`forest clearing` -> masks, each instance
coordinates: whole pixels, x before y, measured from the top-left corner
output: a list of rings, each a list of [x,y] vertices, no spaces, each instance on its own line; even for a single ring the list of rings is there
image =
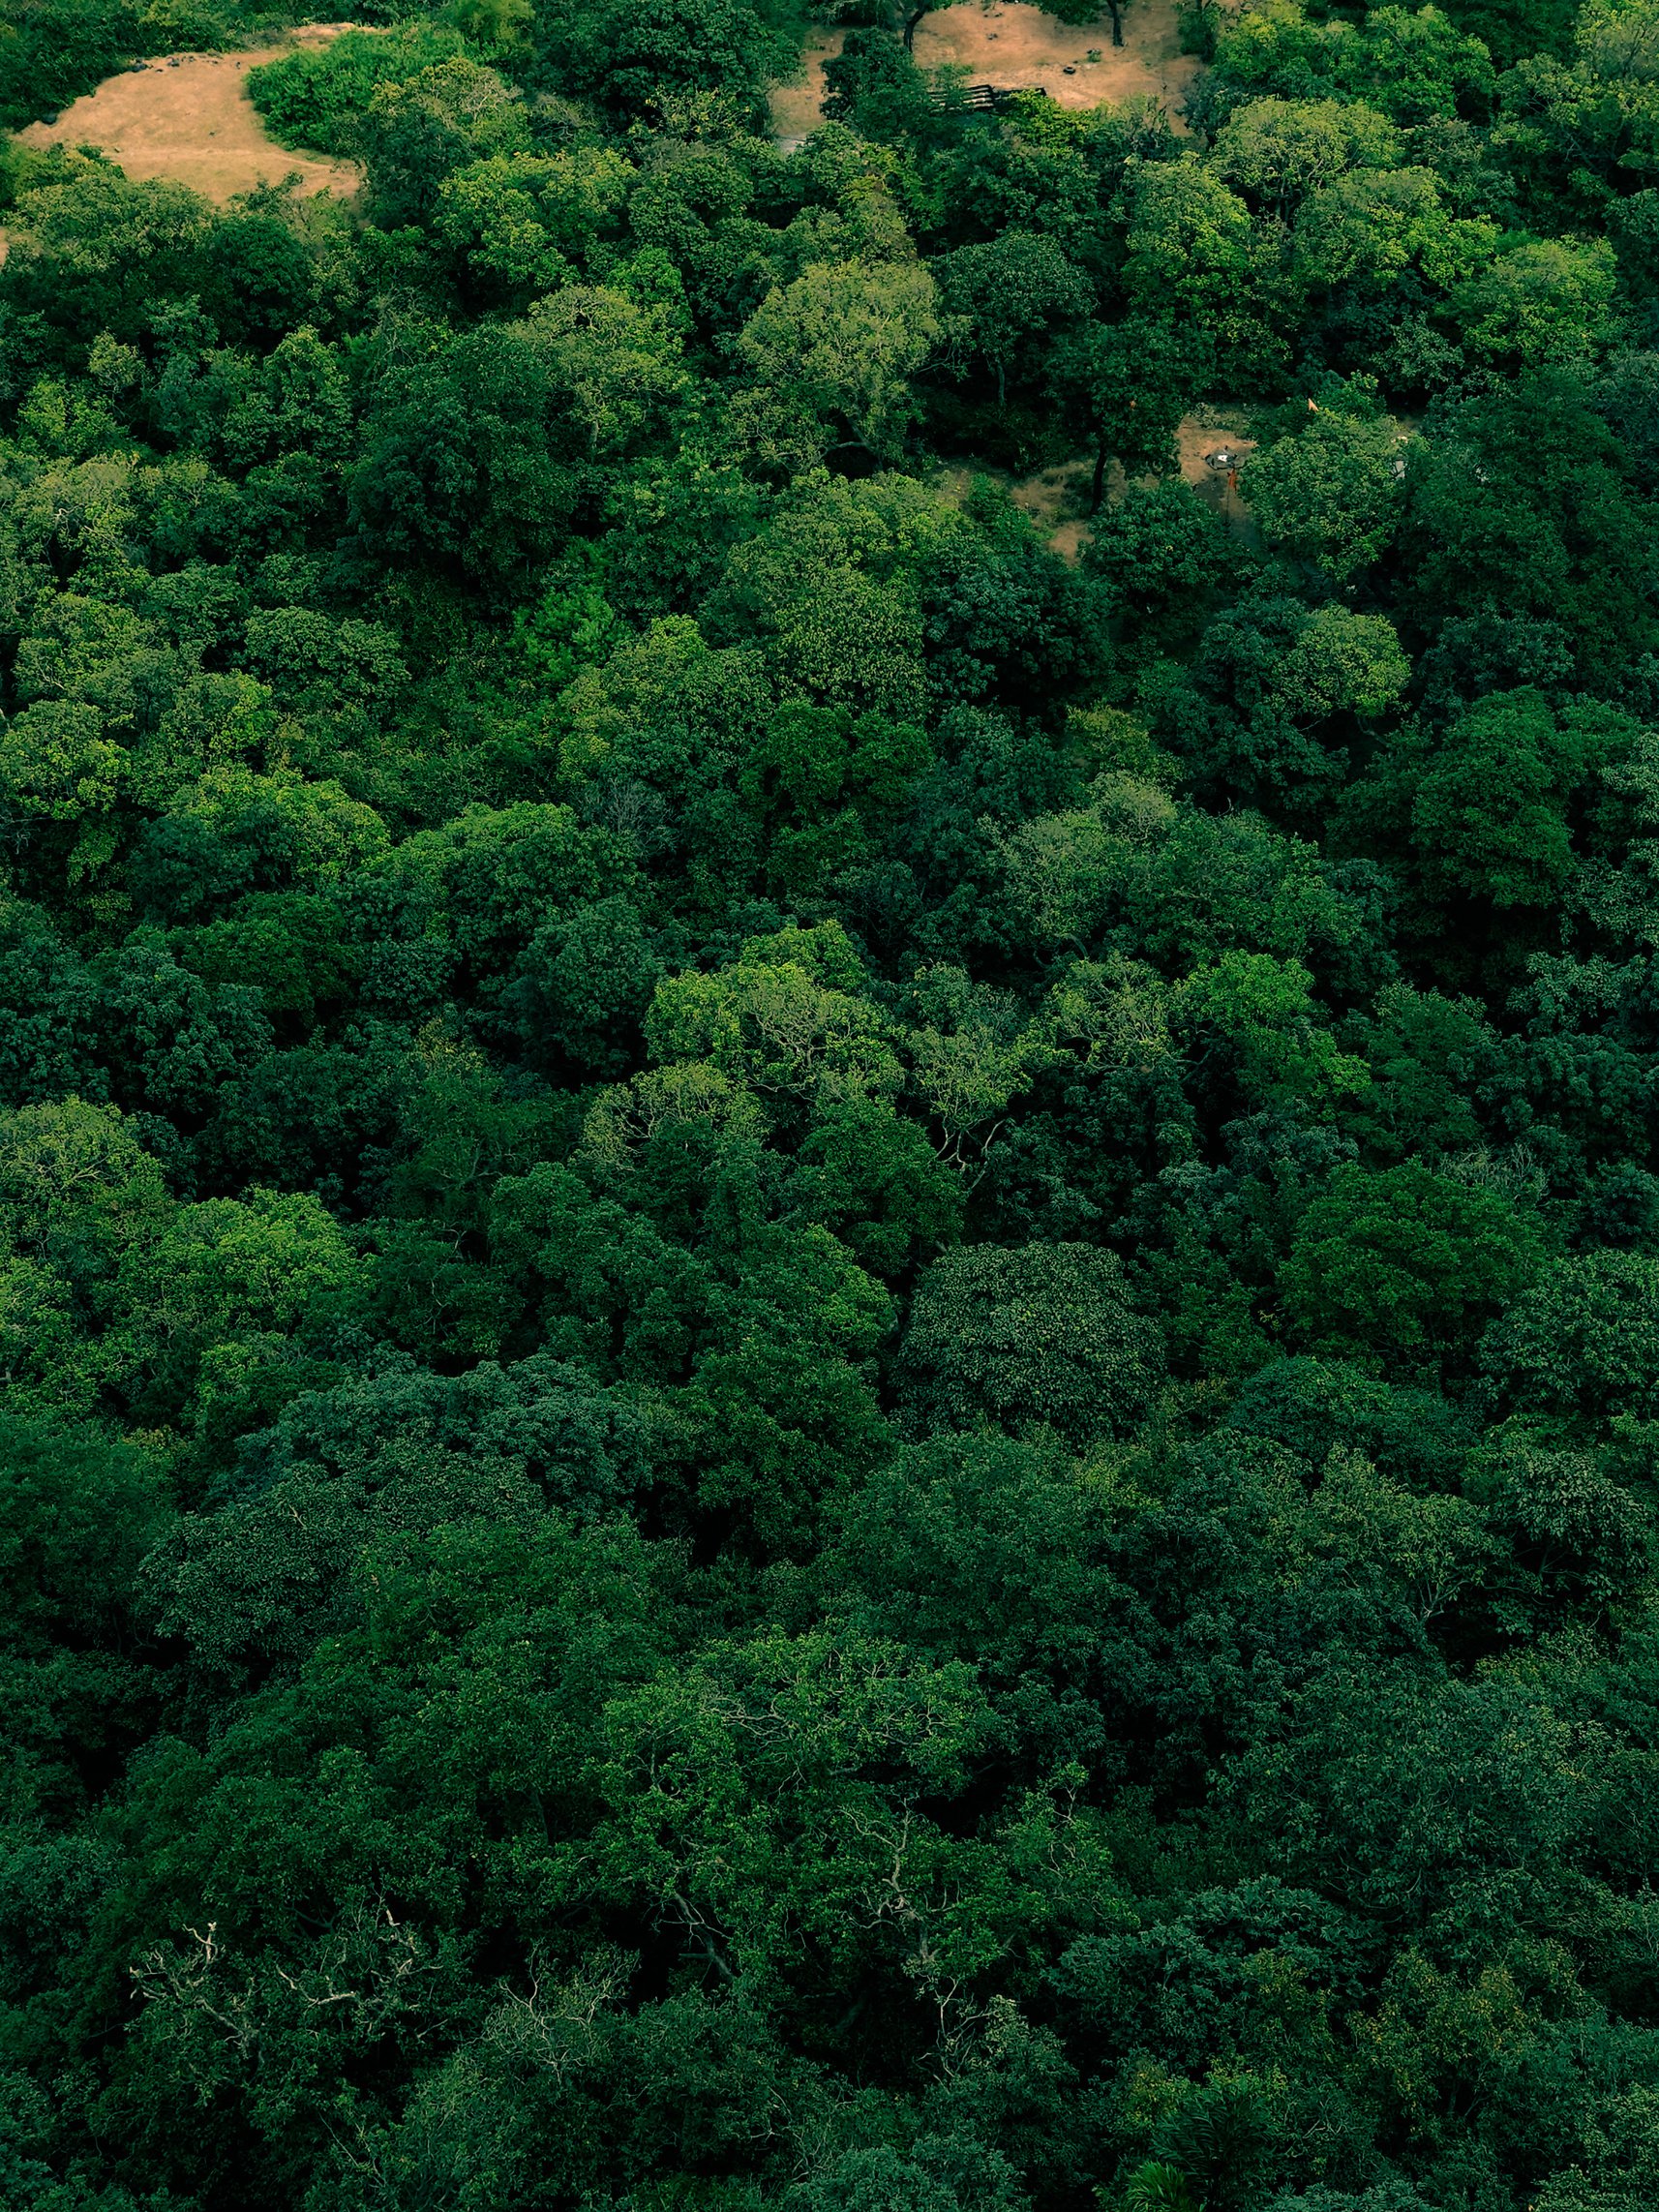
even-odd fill
[[[37,122],[17,133],[19,143],[36,147],[94,145],[135,180],[156,179],[181,183],[216,203],[293,175],[302,195],[325,190],[347,197],[361,184],[361,172],[348,164],[287,150],[273,142],[246,93],[246,72],[295,48],[323,45],[347,25],[303,25],[280,44],[230,53],[187,52],[151,58],[108,78],[63,109],[52,123]]]
[[[1109,17],[1102,14],[1092,25],[1068,25],[1022,0],[961,0],[924,15],[916,27],[912,48],[918,67],[964,69],[969,81],[1043,90],[1063,107],[1079,111],[1106,101],[1151,98],[1162,103],[1181,131],[1180,101],[1200,66],[1195,57],[1181,53],[1176,0],[1138,0],[1124,13],[1124,45],[1111,45]],[[844,31],[816,23],[805,37],[802,76],[773,89],[769,96],[774,130],[781,138],[797,141],[817,126],[824,89],[823,65],[841,51]]]
[[[245,92],[245,73],[296,47],[320,46],[351,24],[299,25],[282,44],[233,52],[180,52],[137,62],[70,104],[52,122],[31,123],[16,135],[24,145],[94,145],[131,176],[182,182],[216,202],[293,175],[300,191],[350,195],[362,180],[353,165],[282,148],[273,141]],[[1020,0],[961,0],[922,18],[914,47],[919,66],[965,68],[971,77],[1043,90],[1063,107],[1081,109],[1107,101],[1148,96],[1163,102],[1180,129],[1179,101],[1199,64],[1179,52],[1175,0],[1141,0],[1127,14],[1125,45],[1113,49],[1105,15],[1093,26],[1070,27]],[[773,88],[769,96],[775,131],[793,142],[819,123],[824,63],[839,52],[844,33],[820,26],[806,36],[801,80]]]
[[[1181,51],[1176,0],[1134,0],[1123,10],[1123,46],[1113,47],[1106,13],[1085,26],[1065,23],[1023,0],[957,0],[959,4],[928,13],[917,26],[912,51],[919,66],[929,70],[948,65],[967,70],[970,81],[1041,89],[1064,108],[1081,110],[1102,103],[1152,97],[1164,105],[1179,123],[1179,101],[1200,66],[1196,58]]]

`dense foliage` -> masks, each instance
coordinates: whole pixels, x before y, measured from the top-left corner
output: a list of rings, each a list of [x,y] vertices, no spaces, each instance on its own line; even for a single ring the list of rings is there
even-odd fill
[[[1189,8],[1199,71],[1181,129],[1155,106],[968,112],[876,9],[851,7],[822,130],[787,153],[766,132],[799,26],[753,0],[476,0],[272,64],[255,89],[279,136],[364,164],[357,204],[266,190],[223,209],[83,153],[7,152],[0,301],[0,1672],[7,1742],[0,1884],[0,2198],[24,2212],[1641,2212],[1659,2183],[1659,0]],[[23,0],[0,61],[14,124],[144,47],[215,33],[108,0]],[[1243,529],[1181,480],[1173,433],[1197,402],[1258,409]],[[1100,505],[1073,563],[1009,499],[1006,475],[1084,454]]]

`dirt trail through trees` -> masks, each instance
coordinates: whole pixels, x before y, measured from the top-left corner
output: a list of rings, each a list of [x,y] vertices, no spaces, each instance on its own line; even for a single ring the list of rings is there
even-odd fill
[[[95,145],[133,178],[178,181],[216,202],[297,173],[303,193],[354,194],[362,179],[353,166],[288,151],[271,140],[246,92],[246,71],[287,50],[291,43],[319,44],[347,25],[306,25],[281,45],[230,54],[189,53],[154,59],[112,77],[64,109],[53,124],[34,123],[16,135],[26,145]]]
[[[821,103],[825,95],[824,63],[840,53],[845,37],[843,30],[819,27],[809,33],[804,44],[800,80],[774,88],[768,97],[775,135],[787,145],[797,145],[821,125]]]

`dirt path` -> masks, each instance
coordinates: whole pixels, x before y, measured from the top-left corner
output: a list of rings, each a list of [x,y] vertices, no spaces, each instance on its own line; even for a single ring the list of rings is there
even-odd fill
[[[1063,107],[1078,109],[1150,94],[1169,107],[1179,129],[1178,103],[1199,66],[1195,59],[1180,52],[1175,0],[1129,0],[1124,10],[1124,47],[1112,48],[1108,17],[1081,27],[1068,25],[1020,0],[992,0],[988,7],[967,0],[925,16],[915,34],[914,56],[927,70],[950,64],[967,68],[971,80],[1002,86],[1041,87]]]
[[[179,181],[215,202],[297,173],[304,194],[328,190],[347,197],[362,182],[354,166],[287,151],[272,141],[246,94],[246,70],[288,50],[293,43],[321,44],[347,25],[305,26],[281,45],[232,54],[191,53],[154,59],[112,77],[64,109],[53,124],[34,123],[17,134],[20,142],[42,148],[54,143],[97,146],[131,178]]]
[[[841,29],[816,26],[808,33],[803,49],[801,70],[797,80],[771,90],[769,100],[774,134],[784,150],[793,151],[821,124],[820,106],[825,94],[824,63],[840,53],[846,33]]]

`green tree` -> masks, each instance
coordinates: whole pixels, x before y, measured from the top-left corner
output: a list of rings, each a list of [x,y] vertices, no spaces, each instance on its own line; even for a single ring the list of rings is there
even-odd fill
[[[576,15],[556,30],[551,43],[571,89],[628,116],[648,112],[668,93],[722,92],[737,102],[739,116],[752,108],[770,71],[786,71],[795,58],[767,15],[740,0],[601,0],[601,4]]]
[[[1251,509],[1267,538],[1342,585],[1379,559],[1389,545],[1404,506],[1400,436],[1388,419],[1345,416],[1321,409],[1310,414],[1306,427],[1249,458],[1244,481]]]
[[[641,304],[611,288],[569,286],[533,304],[527,327],[538,348],[545,353],[574,421],[585,434],[589,457],[618,458],[651,427],[685,387],[679,334],[669,308]]]
[[[370,552],[386,562],[421,561],[511,588],[559,548],[577,494],[570,470],[567,371],[582,375],[581,355],[561,363],[556,334],[546,344],[530,325],[483,327],[439,349],[435,358],[390,357],[349,482],[350,505]],[[575,450],[589,444],[603,419],[605,385],[597,381],[591,398],[592,414]]]
[[[370,1271],[314,1196],[255,1191],[244,1200],[217,1198],[179,1208],[157,1233],[127,1254],[116,1286],[121,1318],[103,1342],[102,1360],[111,1389],[146,1425],[190,1433],[208,1454],[223,1452],[258,1413],[273,1411],[308,1379],[305,1336],[362,1309]]]
[[[1210,1044],[1223,1042],[1231,1056],[1240,1087],[1252,1104],[1299,1100],[1314,1110],[1328,1112],[1337,1098],[1365,1090],[1368,1082],[1364,1064],[1339,1051],[1334,1039],[1318,1018],[1312,992],[1312,978],[1299,960],[1280,960],[1267,954],[1235,951],[1223,954],[1213,966],[1198,969],[1180,985],[1175,1004],[1181,1020]]]
[[[623,897],[615,896],[577,908],[569,917],[544,924],[520,956],[503,996],[529,1057],[558,1064],[561,1057],[579,1069],[602,1076],[625,1073],[638,1048],[634,1040],[662,970],[635,907]]]
[[[463,254],[480,281],[499,288],[518,304],[570,283],[595,244],[616,228],[635,173],[623,156],[612,149],[580,147],[551,155],[517,153],[473,162],[445,178],[438,190],[435,218],[436,228]]]
[[[926,133],[937,121],[925,76],[910,57],[915,29],[931,8],[930,2],[908,13],[903,39],[895,39],[886,26],[855,25],[847,30],[840,51],[824,62],[825,96],[820,110],[828,119],[852,125],[866,138],[889,141]]]
[[[1436,889],[1490,898],[1496,907],[1547,905],[1556,898],[1577,865],[1567,810],[1570,803],[1634,734],[1619,718],[1580,711],[1557,718],[1541,693],[1524,688],[1483,700],[1450,727],[1438,746],[1417,770],[1410,824],[1430,882]]]
[[[1450,303],[1467,347],[1478,356],[1511,359],[1525,367],[1581,359],[1599,351],[1615,329],[1615,265],[1613,248],[1605,238],[1582,244],[1554,239],[1516,243],[1456,288]]]
[[[1103,580],[1119,617],[1190,629],[1202,617],[1212,593],[1238,571],[1238,558],[1222,518],[1186,483],[1164,480],[1153,485],[1130,484],[1122,500],[1098,519],[1083,557],[1087,567]]]
[[[1224,314],[1224,295],[1241,282],[1250,264],[1250,220],[1248,208],[1219,176],[1191,162],[1144,166],[1132,181],[1133,197],[1127,238],[1126,281],[1137,305],[1151,318],[1169,307],[1184,308],[1196,318],[1210,309]]]
[[[1402,597],[1433,613],[1433,623],[1480,609],[1509,619],[1553,621],[1560,624],[1573,648],[1616,667],[1650,648],[1658,635],[1644,594],[1629,588],[1633,548],[1645,560],[1653,525],[1644,505],[1632,492],[1625,454],[1587,403],[1584,381],[1571,371],[1534,370],[1449,410],[1443,434],[1425,439],[1408,473],[1408,513],[1402,548],[1407,578]]]
[[[248,95],[280,143],[346,156],[355,153],[360,123],[381,84],[404,82],[459,52],[461,42],[450,26],[425,20],[383,31],[349,29],[323,45],[298,47],[247,72]]]
[[[1175,458],[1175,434],[1202,379],[1190,344],[1159,322],[1134,319],[1112,325],[1089,321],[1056,342],[1049,372],[1051,383],[1095,447],[1091,509],[1098,514],[1103,500],[1108,460],[1117,459],[1126,477],[1169,474]]]
[[[1296,218],[1292,248],[1296,266],[1308,281],[1324,287],[1363,285],[1384,293],[1411,271],[1435,291],[1446,291],[1464,281],[1479,284],[1475,273],[1489,262],[1500,239],[1495,224],[1484,217],[1459,217],[1448,207],[1438,179],[1427,167],[1354,169],[1309,196]]]
[[[965,1427],[989,1419],[1018,1432],[1051,1427],[1077,1443],[1127,1426],[1146,1407],[1158,1378],[1161,1354],[1155,1330],[1126,1302],[1121,1265],[1113,1254],[1081,1245],[1032,1245],[1021,1249],[971,1248],[941,1258],[920,1280],[900,1357],[907,1398],[919,1423]]]
[[[896,460],[920,410],[910,383],[931,355],[943,333],[935,278],[920,262],[880,264],[815,262],[791,284],[769,293],[739,335],[737,352],[756,380],[755,404],[743,427],[763,457],[798,467],[839,445],[859,446],[879,460]]]
[[[1008,370],[1054,326],[1083,312],[1089,295],[1083,281],[1053,237],[1008,229],[992,242],[960,248],[946,260],[943,271],[943,300],[948,311],[965,319],[970,347],[988,363],[996,379],[998,406],[1006,405]]]
[[[444,180],[473,162],[529,151],[529,134],[522,99],[500,75],[458,53],[400,81],[382,82],[374,92],[353,136],[369,172],[371,208],[376,220],[389,228],[432,222]]]
[[[1337,1171],[1329,1195],[1312,1201],[1298,1226],[1294,1246],[1280,1272],[1280,1289],[1290,1323],[1307,1345],[1342,1356],[1355,1350],[1393,1364],[1418,1365],[1440,1344],[1453,1350],[1465,1347],[1484,1321],[1524,1286],[1537,1267],[1538,1233],[1510,1204],[1490,1192],[1458,1183],[1415,1164],[1374,1172],[1349,1167]]]
[[[1228,183],[1252,195],[1260,205],[1285,220],[1310,193],[1334,183],[1349,168],[1385,169],[1396,166],[1401,143],[1398,132],[1383,117],[1360,103],[1332,100],[1301,101],[1268,99],[1249,102],[1233,111],[1217,135],[1211,157],[1218,173]]]
[[[1659,1311],[1659,1276],[1650,1254],[1606,1251],[1555,1259],[1491,1330],[1482,1348],[1483,1364],[1516,1404],[1528,1410],[1596,1413],[1628,1410],[1648,1419],[1653,1395],[1649,1353]]]
[[[95,823],[113,808],[126,767],[122,747],[106,734],[106,723],[95,707],[69,699],[34,701],[0,733],[0,775],[14,803],[29,813],[61,822]]]

